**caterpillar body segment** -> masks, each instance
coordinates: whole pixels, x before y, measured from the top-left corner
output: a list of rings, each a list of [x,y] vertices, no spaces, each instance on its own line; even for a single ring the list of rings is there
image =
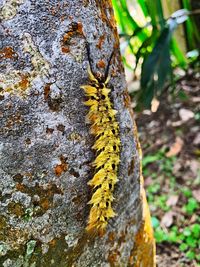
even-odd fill
[[[121,144],[119,134],[119,124],[116,119],[117,111],[113,108],[113,104],[110,98],[111,89],[107,88],[109,78],[105,76],[105,82],[96,79],[92,72],[89,66],[88,72],[89,80],[89,84],[81,86],[85,93],[87,100],[83,103],[90,108],[85,120],[91,124],[90,130],[91,134],[95,136],[95,141],[92,147],[96,152],[95,154],[95,158],[92,164],[94,168],[94,177],[87,183],[92,187],[93,191],[92,197],[88,204],[91,205],[88,222],[86,229],[88,231],[94,231],[100,234],[104,233],[109,220],[116,215],[112,207],[112,203],[114,199],[113,195],[114,187],[118,180],[117,176],[120,159],[120,146]]]

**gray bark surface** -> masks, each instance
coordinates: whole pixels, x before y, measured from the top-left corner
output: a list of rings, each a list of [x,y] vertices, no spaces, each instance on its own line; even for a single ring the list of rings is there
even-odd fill
[[[134,245],[134,236],[140,224],[142,213],[141,207],[139,169],[140,165],[137,140],[134,134],[134,126],[130,110],[126,100],[127,96],[125,79],[119,51],[116,29],[113,18],[113,12],[109,1],[87,0],[67,0],[63,1],[49,0],[38,1],[30,0],[0,0],[0,138],[0,266],[4,267],[37,266],[54,266],[59,267],[75,266],[79,267],[114,266],[128,266],[129,258]],[[93,171],[91,165],[94,155],[91,148],[94,140],[89,131],[89,126],[84,121],[88,110],[84,105],[84,92],[79,86],[88,83],[88,75],[87,71],[88,59],[85,46],[87,40],[90,44],[93,69],[97,74],[106,72],[102,59],[106,66],[111,53],[115,48],[115,54],[109,71],[111,78],[109,83],[115,108],[118,112],[117,118],[120,124],[120,137],[122,145],[119,172],[119,181],[114,192],[115,197],[114,208],[118,215],[110,222],[105,235],[101,237],[90,237],[85,232],[90,207],[87,203],[91,196],[91,191],[87,183],[91,179]]]

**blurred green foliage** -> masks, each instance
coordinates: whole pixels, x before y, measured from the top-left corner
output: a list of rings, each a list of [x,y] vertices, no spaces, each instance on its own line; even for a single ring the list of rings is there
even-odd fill
[[[179,10],[172,14],[169,18],[165,18],[163,14],[163,8],[161,0],[112,0],[118,25],[121,41],[122,54],[125,65],[135,73],[138,68],[141,68],[140,90],[136,93],[134,95],[137,99],[138,108],[150,108],[152,100],[154,96],[159,96],[164,88],[167,79],[173,83],[173,69],[178,66],[183,69],[187,69],[189,63],[197,60],[199,53],[197,49],[200,39],[200,35],[192,16],[191,9],[190,0],[182,0],[182,6],[184,9]],[[174,32],[178,25],[186,21],[186,34],[188,49],[193,51],[185,55],[181,50],[174,36]],[[133,64],[128,63],[127,59],[130,55],[134,55],[135,59]],[[143,24],[141,27],[141,21],[139,18],[143,15]],[[133,10],[137,7],[136,13]]]
[[[152,177],[152,182],[147,188],[147,195],[149,204],[153,214],[160,213],[167,214],[165,213],[174,210],[167,203],[168,198],[171,196],[178,196],[183,199],[181,206],[179,204],[179,209],[183,216],[184,216],[179,223],[173,223],[168,227],[163,226],[157,215],[152,217],[152,223],[154,230],[154,235],[157,243],[162,243],[166,242],[178,246],[180,251],[182,251],[189,260],[194,260],[200,264],[200,257],[198,252],[200,247],[200,218],[197,217],[196,221],[190,224],[188,219],[199,210],[200,206],[196,199],[192,196],[192,192],[190,188],[185,186],[180,186],[177,182],[175,178],[172,170],[175,163],[177,159],[175,156],[167,158],[165,155],[166,152],[165,149],[160,149],[154,154],[150,154],[145,156],[143,160],[143,172],[145,177]],[[169,186],[167,194],[163,194],[162,188],[164,188],[163,181],[169,181]],[[151,170],[150,166],[154,166],[155,167]],[[156,170],[152,171],[157,167]]]

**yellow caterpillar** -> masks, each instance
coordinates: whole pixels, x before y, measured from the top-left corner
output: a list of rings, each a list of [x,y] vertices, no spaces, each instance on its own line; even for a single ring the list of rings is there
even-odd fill
[[[88,204],[92,205],[89,216],[88,224],[86,230],[89,231],[95,231],[101,234],[103,234],[108,223],[108,220],[116,215],[112,207],[112,203],[114,199],[113,195],[114,187],[118,180],[117,177],[118,168],[120,160],[120,148],[119,125],[116,119],[116,115],[117,111],[113,109],[113,105],[110,98],[110,93],[111,89],[106,88],[110,78],[105,78],[103,82],[98,79],[94,76],[90,67],[88,68],[89,84],[81,86],[85,93],[87,100],[84,104],[90,108],[86,119],[91,125],[90,131],[95,138],[95,142],[92,148],[96,151],[94,162],[92,163],[95,170],[94,176],[88,183],[93,189],[92,197]]]

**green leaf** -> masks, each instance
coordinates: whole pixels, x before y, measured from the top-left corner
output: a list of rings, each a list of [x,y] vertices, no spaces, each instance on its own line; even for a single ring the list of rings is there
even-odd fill
[[[191,260],[193,260],[195,257],[195,252],[191,250],[190,250],[186,253],[186,257],[190,259]]]
[[[169,42],[171,37],[171,33],[168,27],[167,26],[162,32],[156,43],[154,48],[152,52],[148,57],[143,64],[142,68],[141,87],[143,88],[147,86],[149,82],[153,79],[153,75],[158,72],[157,71],[160,66],[165,64],[166,63],[160,60],[163,59],[163,55],[166,51],[167,47],[169,50]]]
[[[28,256],[32,254],[34,251],[36,243],[36,240],[30,240],[27,244],[26,256],[27,254]]]
[[[187,213],[192,214],[198,207],[198,201],[197,203],[196,199],[192,198],[189,198],[188,201],[187,205],[185,205],[185,209]]]
[[[175,232],[171,231],[168,236],[168,240],[171,242],[172,242],[176,243],[178,240],[178,238]]]
[[[164,28],[159,37],[157,41],[151,54],[147,58],[144,62],[142,66],[141,85],[141,89],[139,97],[139,101],[141,101],[145,106],[149,107],[152,99],[156,91],[161,90],[163,87],[167,76],[171,73],[171,69],[170,48],[170,42],[173,32],[177,25],[175,21],[172,20],[168,23],[168,27]]]
[[[200,34],[196,24],[193,18],[191,17],[186,21],[186,25],[187,37],[190,50],[191,49],[193,49],[197,47],[199,42],[200,42]],[[189,10],[193,9],[191,7],[190,1],[186,0],[182,0],[183,6],[185,9]]]
[[[144,0],[138,0],[138,2],[142,10],[145,17],[149,16],[148,15],[148,12],[146,4]]]
[[[150,185],[147,190],[149,190],[147,191],[154,194],[157,193],[160,189],[160,184],[152,184],[154,185]]]
[[[184,243],[182,243],[179,247],[180,250],[183,251],[187,250],[188,249],[188,245]]]
[[[192,196],[192,192],[189,188],[185,187],[181,189],[181,190],[185,197],[187,197],[187,198]]]
[[[151,50],[152,45],[155,41],[158,35],[158,31],[157,30],[153,30],[152,34],[150,35],[152,36],[147,37],[141,45],[138,50],[135,56],[136,57],[136,61],[134,70],[135,72],[140,58],[143,58],[145,60],[150,53],[148,48],[150,48]]]
[[[200,238],[200,225],[198,224],[193,224],[191,228],[191,230],[193,234],[196,238]]]
[[[198,254],[197,253],[196,258],[199,262],[198,265],[200,265],[200,254]]]
[[[143,158],[142,163],[143,167],[147,166],[147,165],[156,161],[161,157],[157,154],[155,155],[148,155]]]
[[[189,99],[188,95],[183,91],[179,91],[178,93],[178,97],[179,97],[181,101],[188,101]]]
[[[160,228],[160,227],[156,229],[154,235],[157,242],[158,243],[160,243],[164,241],[168,240],[168,237],[166,233]]]
[[[159,220],[155,217],[153,217],[152,216],[151,221],[153,228],[157,228],[160,224]]]
[[[191,235],[191,231],[187,226],[183,231],[184,236],[190,236]]]
[[[171,230],[176,233],[178,232],[178,227],[176,226],[172,226]]]
[[[192,236],[188,236],[186,239],[186,243],[189,244],[187,245],[193,248],[197,247],[196,246],[196,241]]]
[[[121,13],[121,10],[119,5],[119,1],[115,0],[112,0],[113,7],[114,9],[115,17],[119,26],[121,31],[124,32],[125,32],[125,27],[123,19],[120,13]]]
[[[163,12],[161,0],[155,0],[156,4],[155,2],[157,9],[157,13],[159,20],[159,24],[160,22],[161,29],[163,29],[165,25],[165,22]]]
[[[172,53],[176,59],[179,66],[183,68],[186,68],[187,66],[187,59],[183,52],[180,49],[175,38],[173,37],[171,41],[171,49]]]
[[[119,14],[121,17],[123,14],[124,19],[125,17],[125,22],[126,26],[125,31],[127,32],[126,28],[128,28],[131,32],[132,30],[132,33],[137,30],[139,30],[137,37],[142,41],[146,39],[147,36],[146,35],[143,31],[140,31],[140,28],[138,24],[137,23],[130,14],[130,13],[127,6],[126,0],[120,0],[121,5],[121,9],[122,9],[120,13]]]
[[[148,11],[149,16],[150,14],[151,21],[153,26],[157,28],[158,25],[157,20],[158,22],[158,18],[157,14],[158,14],[157,8],[157,4],[156,6],[155,1],[150,0],[146,0],[146,4]]]
[[[183,241],[184,239],[185,241],[185,236],[182,232],[180,235],[179,233],[178,239]]]

